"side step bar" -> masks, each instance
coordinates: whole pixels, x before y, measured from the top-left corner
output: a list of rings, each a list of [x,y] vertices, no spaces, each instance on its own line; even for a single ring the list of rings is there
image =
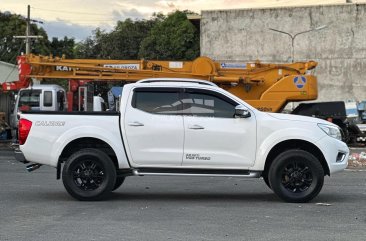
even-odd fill
[[[132,175],[137,176],[143,176],[147,175],[156,176],[201,176],[224,177],[239,177],[254,178],[258,178],[261,176],[261,172],[256,171],[240,170],[218,170],[196,169],[181,169],[179,168],[175,169],[167,168],[169,169],[146,168],[139,169],[132,169]]]

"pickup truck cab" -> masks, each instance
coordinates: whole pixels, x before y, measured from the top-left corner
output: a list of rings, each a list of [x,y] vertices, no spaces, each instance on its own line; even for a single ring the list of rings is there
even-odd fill
[[[264,112],[259,111],[242,100],[210,82],[191,79],[146,79],[133,84],[124,85],[118,112],[79,113],[31,112],[21,114],[19,125],[19,140],[21,153],[17,154],[19,161],[35,163],[27,167],[32,170],[42,165],[57,167],[57,178],[62,176],[63,184],[70,195],[79,200],[100,200],[119,187],[128,176],[162,175],[205,176],[227,176],[249,178],[262,178],[278,197],[288,202],[307,202],[317,196],[323,185],[324,176],[343,170],[347,166],[349,150],[345,143],[341,141],[341,133],[336,125],[316,118]]]

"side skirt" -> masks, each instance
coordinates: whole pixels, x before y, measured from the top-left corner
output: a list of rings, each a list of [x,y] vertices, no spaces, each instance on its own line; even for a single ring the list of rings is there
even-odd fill
[[[121,176],[149,176],[147,175],[156,176],[206,176],[229,177],[239,177],[254,178],[258,178],[262,175],[260,171],[238,170],[231,170],[223,169],[225,170],[209,169],[200,169],[166,168],[135,168],[137,169],[121,170],[117,170],[117,174]]]

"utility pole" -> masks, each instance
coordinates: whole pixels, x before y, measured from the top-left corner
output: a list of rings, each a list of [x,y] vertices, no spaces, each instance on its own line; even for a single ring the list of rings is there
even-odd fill
[[[43,22],[35,20],[32,20],[30,17],[30,5],[28,5],[27,8],[26,29],[26,35],[24,36],[14,36],[14,38],[24,38],[26,42],[26,54],[30,54],[31,46],[31,39],[37,39],[42,38],[44,37],[40,35],[36,36],[32,36],[30,35],[31,25],[30,26],[31,21],[34,22],[43,23]]]
[[[28,5],[27,10],[27,14],[26,25],[27,23],[26,30],[26,37],[27,35],[26,42],[26,54],[30,54],[30,37],[29,39],[30,33],[30,5]]]

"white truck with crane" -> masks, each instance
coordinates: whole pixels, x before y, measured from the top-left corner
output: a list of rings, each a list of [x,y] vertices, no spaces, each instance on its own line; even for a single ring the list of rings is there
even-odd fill
[[[18,126],[19,115],[23,111],[66,111],[68,106],[66,97],[66,93],[65,89],[58,85],[52,84],[39,84],[37,85],[33,85],[27,88],[23,88],[18,91],[14,106],[13,107],[12,113],[10,116],[10,125],[13,131],[12,136],[15,137]],[[87,98],[83,98],[79,100],[79,111],[102,111],[106,110],[103,99],[99,96],[92,96],[93,101],[91,106],[87,101]],[[86,93],[86,87],[83,87],[83,89]]]
[[[125,85],[123,89],[118,112],[85,113],[81,112],[25,112],[20,115],[19,128],[19,137],[20,151],[16,155],[18,160],[25,163],[32,162],[27,168],[31,171],[45,164],[57,168],[57,179],[62,176],[63,184],[70,195],[79,200],[102,200],[112,191],[121,186],[127,176],[153,175],[257,177],[262,177],[278,197],[288,202],[307,202],[317,196],[323,185],[324,177],[347,168],[349,150],[346,144],[341,141],[341,134],[338,126],[323,120],[309,117],[261,112],[236,96],[208,81],[189,79],[170,79],[148,79]]]

